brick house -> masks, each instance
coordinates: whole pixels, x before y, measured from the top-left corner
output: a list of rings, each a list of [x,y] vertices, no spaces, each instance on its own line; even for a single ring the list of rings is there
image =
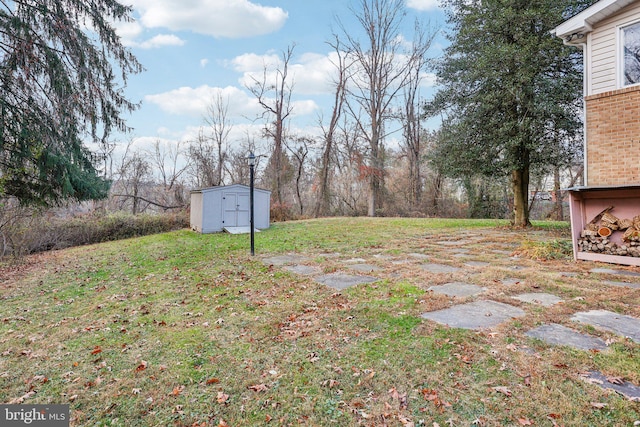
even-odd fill
[[[615,207],[609,212],[619,219],[631,219],[640,215],[640,0],[601,0],[555,28],[554,34],[563,39],[565,44],[582,48],[584,59],[585,147],[584,187],[569,189],[570,197],[571,219],[575,259],[584,259],[631,265],[640,265],[640,258],[630,251],[628,237],[619,230],[606,237],[605,242],[615,243],[614,250],[607,253],[585,251],[581,243],[585,229],[608,206]]]

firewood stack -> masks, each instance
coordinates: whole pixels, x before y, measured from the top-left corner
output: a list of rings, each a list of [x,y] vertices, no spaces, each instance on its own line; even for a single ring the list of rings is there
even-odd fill
[[[619,219],[610,213],[614,206],[610,206],[599,214],[590,222],[586,226],[578,240],[578,247],[580,252],[591,252],[611,255],[640,257],[640,214],[632,219]],[[623,243],[619,245],[611,241],[610,237],[615,233],[623,233],[622,240]]]

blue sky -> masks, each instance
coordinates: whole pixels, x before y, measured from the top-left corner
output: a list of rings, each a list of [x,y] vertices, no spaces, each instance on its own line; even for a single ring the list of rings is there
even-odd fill
[[[359,30],[349,6],[357,7],[359,0],[124,0],[133,6],[135,22],[116,25],[122,38],[146,69],[143,73],[130,77],[126,91],[132,101],[142,101],[142,107],[126,119],[134,129],[131,135],[121,138],[132,139],[138,147],[149,146],[155,139],[167,144],[194,139],[202,125],[207,106],[218,92],[229,98],[229,117],[234,126],[231,136],[231,145],[236,145],[249,134],[258,135],[264,122],[248,120],[261,112],[245,86],[252,75],[262,75],[265,66],[277,62],[284,50],[295,43],[294,55],[290,63],[294,81],[294,118],[291,125],[303,132],[312,132],[323,109],[328,116],[327,104],[331,78],[330,48],[326,43],[334,32],[339,33],[335,17],[339,17],[346,28]],[[445,20],[436,0],[407,0],[406,28],[410,31],[416,18],[432,28],[443,28]],[[428,55],[439,57],[444,37],[439,34]],[[424,83],[426,97],[434,81],[427,77]]]

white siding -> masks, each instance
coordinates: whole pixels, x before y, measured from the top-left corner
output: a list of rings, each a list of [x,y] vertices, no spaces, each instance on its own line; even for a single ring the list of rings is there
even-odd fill
[[[619,81],[620,68],[619,59],[619,40],[618,36],[619,28],[629,24],[640,19],[640,3],[636,3],[625,8],[618,14],[599,23],[595,26],[589,38],[589,51],[591,60],[589,80],[588,95],[596,94],[618,89],[621,87]]]

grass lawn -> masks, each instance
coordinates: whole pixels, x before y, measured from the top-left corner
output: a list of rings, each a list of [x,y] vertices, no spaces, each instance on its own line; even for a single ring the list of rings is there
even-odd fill
[[[256,236],[256,257],[249,256],[248,235],[200,235],[187,230],[32,256],[19,266],[0,264],[0,402],[69,403],[73,426],[254,426],[259,425],[364,426],[633,426],[640,418],[640,404],[584,381],[580,374],[593,370],[640,385],[640,344],[569,320],[578,311],[604,309],[640,317],[640,289],[605,286],[601,277],[588,272],[598,264],[574,261],[567,256],[568,224],[542,223],[532,231],[510,231],[502,221],[476,220],[336,218],[276,224]],[[421,313],[451,306],[455,299],[427,291],[430,286],[463,279],[487,288],[484,297],[523,308],[528,315],[485,332],[452,329],[421,318]],[[261,261],[265,257],[287,253],[305,255],[306,263],[326,273],[346,270],[348,260],[359,259],[378,266],[380,281],[339,291]],[[609,341],[607,351],[593,352],[551,346],[524,336],[525,331],[554,321]],[[465,239],[470,258],[490,265],[450,276],[428,273],[411,254],[423,254],[433,261],[462,267],[466,259],[455,256],[446,239]],[[554,293],[566,302],[547,309],[512,299],[513,294],[540,291]],[[520,281],[510,286],[502,285],[501,280],[514,277]]]

